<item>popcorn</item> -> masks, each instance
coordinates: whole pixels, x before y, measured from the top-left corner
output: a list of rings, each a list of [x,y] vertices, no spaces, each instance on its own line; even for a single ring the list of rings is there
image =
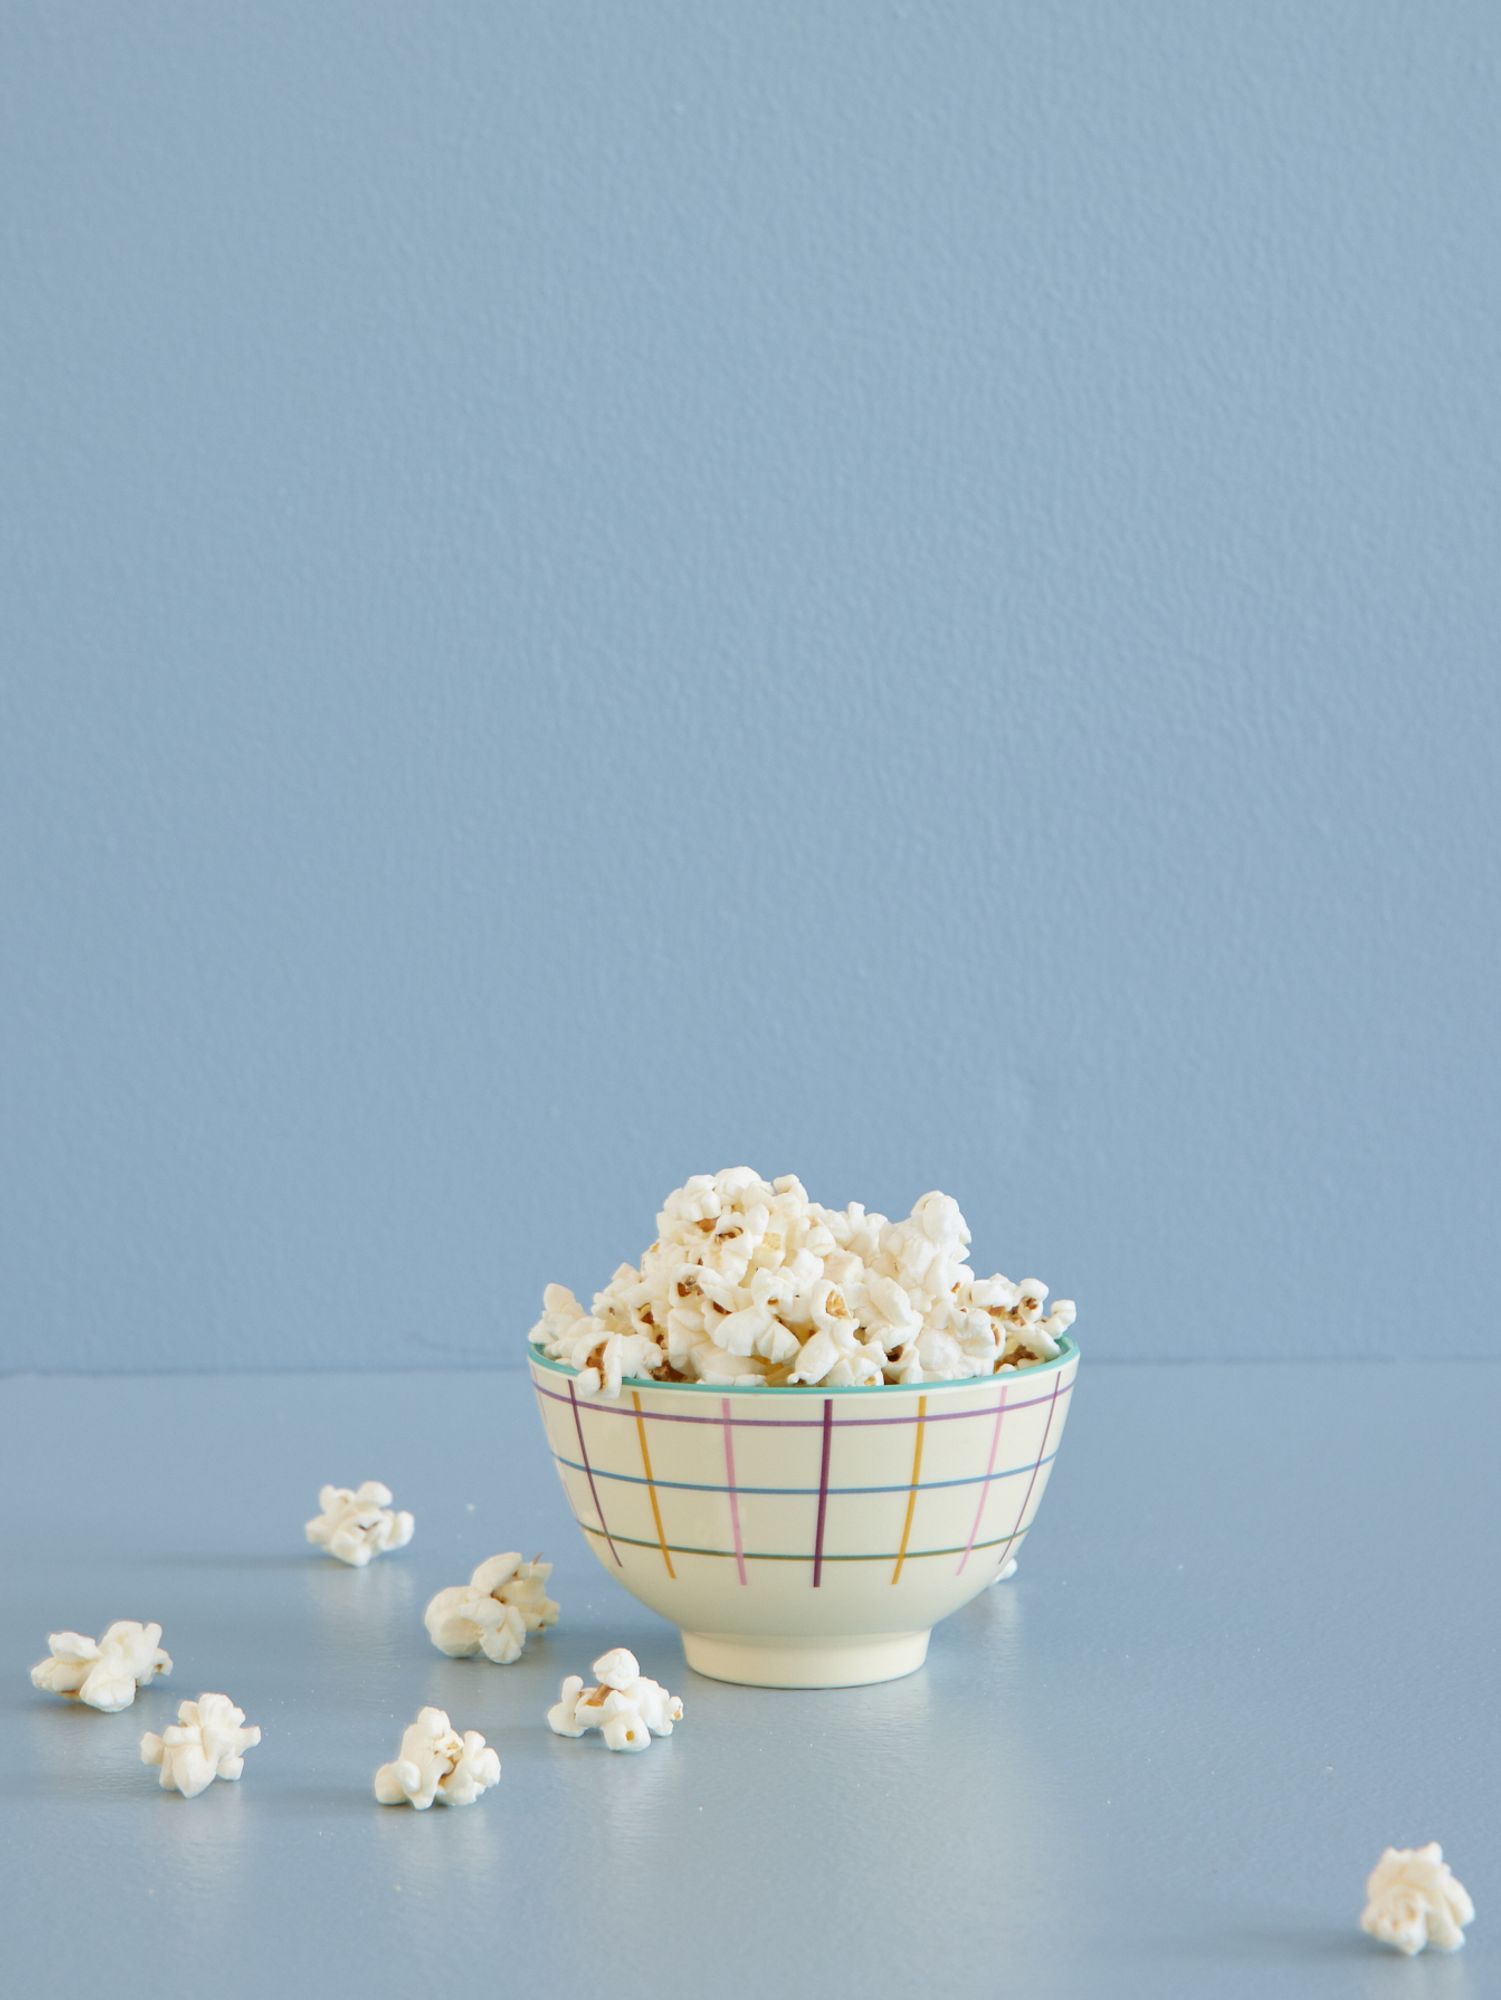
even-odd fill
[[[160,1647],[161,1625],[119,1620],[111,1624],[98,1641],[70,1631],[48,1635],[50,1656],[31,1668],[31,1680],[36,1687],[80,1701],[100,1711],[114,1713],[132,1705],[138,1687],[146,1687],[155,1676],[172,1671],[172,1660]]]
[[[626,1648],[615,1648],[600,1657],[593,1663],[593,1670],[601,1684],[615,1691],[624,1691],[632,1686],[640,1677],[639,1663],[634,1655]]]
[[[538,1559],[527,1563],[517,1552],[492,1557],[475,1568],[468,1585],[441,1589],[428,1604],[423,1620],[434,1646],[451,1657],[470,1657],[480,1652],[496,1664],[511,1664],[521,1656],[528,1633],[557,1623],[559,1606],[544,1593],[553,1566]]]
[[[349,1565],[360,1567],[367,1565],[375,1555],[406,1546],[412,1539],[415,1523],[411,1512],[391,1512],[392,1491],[377,1481],[367,1481],[354,1491],[325,1484],[319,1491],[320,1514],[306,1524],[306,1539]]]
[[[1474,1904],[1443,1859],[1438,1842],[1415,1849],[1386,1848],[1367,1882],[1367,1902],[1360,1924],[1369,1935],[1411,1957],[1430,1944],[1448,1953],[1464,1946],[1463,1927],[1474,1919]]]
[[[596,1295],[595,1305],[608,1300],[607,1311],[616,1317],[603,1319],[594,1314],[585,1314],[571,1290],[551,1284],[544,1291],[544,1318],[551,1328],[560,1353],[578,1371],[580,1393],[617,1396],[623,1377],[655,1374],[663,1364],[658,1323],[649,1316],[639,1329],[632,1320],[629,1293],[641,1283],[635,1267],[623,1266],[615,1274],[609,1291]]]
[[[447,1713],[435,1707],[424,1707],[403,1733],[397,1759],[378,1768],[374,1780],[374,1795],[381,1804],[397,1805],[409,1803],[418,1810],[427,1810],[436,1799],[447,1805],[467,1806],[500,1781],[501,1767],[499,1756],[478,1731],[466,1731],[461,1737],[452,1727]]]
[[[639,1752],[650,1748],[651,1735],[643,1717],[631,1706],[622,1694],[610,1694],[602,1707],[601,1733],[607,1748],[613,1752]]]
[[[655,1681],[642,1676],[635,1656],[622,1647],[602,1655],[592,1666],[599,1684],[587,1688],[579,1676],[569,1676],[562,1682],[559,1700],[547,1713],[548,1724],[556,1734],[577,1738],[593,1728],[599,1729],[609,1750],[637,1752],[649,1748],[652,1736],[668,1736],[683,1715],[683,1702]]]
[[[792,1175],[769,1182],[744,1167],[694,1177],[669,1196],[657,1218],[658,1235],[638,1264],[622,1264],[586,1310],[567,1288],[549,1284],[531,1338],[547,1356],[574,1369],[578,1394],[614,1398],[626,1379],[686,1380],[728,1387],[907,1385],[988,1376],[1054,1359],[1076,1314],[1072,1300],[1058,1300],[1047,1310],[1048,1288],[1035,1279],[977,1278],[966,1260],[971,1234],[957,1203],[937,1190],[921,1196],[906,1221],[895,1222],[856,1203],[841,1211],[820,1207]]]
[[[622,1699],[628,1702],[652,1736],[666,1736],[672,1734],[674,1725],[683,1718],[683,1704],[681,1698],[670,1694],[661,1684],[644,1676],[638,1678],[626,1689],[621,1691]],[[639,1747],[644,1748],[648,1745],[644,1742]],[[609,1742],[608,1729],[605,1738]]]
[[[159,1734],[148,1732],[140,1739],[141,1762],[161,1768],[160,1787],[177,1790],[186,1798],[196,1797],[217,1778],[238,1781],[244,1768],[243,1753],[261,1741],[261,1730],[256,1726],[245,1727],[245,1713],[221,1693],[202,1693],[196,1701],[186,1700],[179,1705],[178,1722]]]
[[[547,1720],[550,1728],[559,1735],[577,1738],[582,1736],[593,1723],[593,1719],[587,1715],[581,1719],[577,1712],[586,1692],[584,1682],[579,1675],[566,1676],[561,1684],[559,1701],[547,1711]],[[589,1688],[588,1693],[592,1696],[602,1691]]]

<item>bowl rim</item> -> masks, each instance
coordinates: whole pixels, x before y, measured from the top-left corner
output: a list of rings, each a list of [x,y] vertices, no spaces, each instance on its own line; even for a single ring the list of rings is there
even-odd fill
[[[663,1382],[651,1377],[622,1377],[622,1388],[648,1389],[662,1393],[692,1393],[722,1397],[738,1394],[781,1399],[793,1397],[868,1396],[883,1393],[933,1394],[986,1387],[1002,1379],[1019,1380],[1055,1371],[1081,1355],[1077,1342],[1068,1334],[1062,1336],[1057,1357],[1008,1372],[1005,1378],[994,1374],[912,1384],[802,1385],[755,1389],[702,1382]],[[527,1351],[531,1364],[544,1371],[576,1380],[580,1371],[544,1355],[536,1344],[528,1340]]]

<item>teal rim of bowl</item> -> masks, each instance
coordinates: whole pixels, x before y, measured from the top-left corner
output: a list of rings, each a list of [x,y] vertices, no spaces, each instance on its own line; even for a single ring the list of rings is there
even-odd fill
[[[662,1382],[650,1377],[623,1377],[621,1386],[670,1393],[696,1393],[723,1396],[731,1394],[773,1395],[779,1399],[794,1396],[866,1396],[882,1393],[936,1394],[964,1389],[975,1389],[998,1380],[1030,1379],[1058,1369],[1079,1357],[1079,1346],[1069,1335],[1063,1337],[1057,1357],[1012,1371],[1003,1377],[994,1374],[915,1384],[843,1385],[828,1387],[817,1385],[780,1386],[774,1389],[749,1389],[699,1382]],[[576,1380],[579,1370],[545,1356],[534,1343],[528,1342],[528,1355],[533,1364],[541,1370]]]

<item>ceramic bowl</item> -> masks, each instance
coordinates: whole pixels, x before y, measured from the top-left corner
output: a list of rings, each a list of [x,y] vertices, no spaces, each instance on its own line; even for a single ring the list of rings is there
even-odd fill
[[[1033,1524],[1060,1443],[1078,1367],[1078,1347],[1068,1339],[1056,1360],[1004,1375],[914,1388],[726,1390],[701,1384],[625,1383],[618,1401],[578,1396],[574,1371],[530,1349],[531,1374],[547,1439],[574,1517],[600,1563],[638,1599],[680,1627],[688,1665],[711,1677],[754,1685],[809,1687],[863,1684],[898,1677],[923,1665],[932,1628],[996,1579]]]

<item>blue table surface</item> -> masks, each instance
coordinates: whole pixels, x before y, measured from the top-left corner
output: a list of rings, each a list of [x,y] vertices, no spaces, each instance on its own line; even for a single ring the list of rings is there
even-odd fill
[[[604,1575],[568,1516],[521,1372],[11,1379],[1,1382],[0,1990],[5,1996],[402,1994],[432,1990],[672,1996],[828,1993],[1065,1996],[1483,1996],[1501,1991],[1488,1922],[1499,1908],[1496,1521],[1501,1369],[1487,1364],[1092,1365],[1087,1355],[1069,1431],[1019,1572],[939,1628],[923,1672],[875,1689],[794,1693],[735,1689],[688,1673],[675,1634]],[[553,1557],[563,1621],[510,1669],[440,1657],[420,1623],[428,1595],[510,1546]],[[1358,1932],[1364,1878],[1383,1846],[1440,1839],[1480,1910],[1463,1954],[1404,1962]],[[551,1736],[543,1717],[559,1681],[611,1644],[626,1644],[688,1704],[679,1732],[638,1758]],[[161,1621],[176,1670],[117,1717],[36,1693],[26,1674],[54,1628],[96,1632],[117,1616]],[[501,1786],[469,1811],[380,1809],[369,1782],[423,1702],[485,1732],[505,1763]],[[239,1785],[219,1784],[193,1803],[160,1791],[137,1742],[203,1689],[227,1691],[265,1731]],[[383,1478],[418,1518],[413,1545],[358,1573],[309,1549],[302,1534],[320,1483]]]

